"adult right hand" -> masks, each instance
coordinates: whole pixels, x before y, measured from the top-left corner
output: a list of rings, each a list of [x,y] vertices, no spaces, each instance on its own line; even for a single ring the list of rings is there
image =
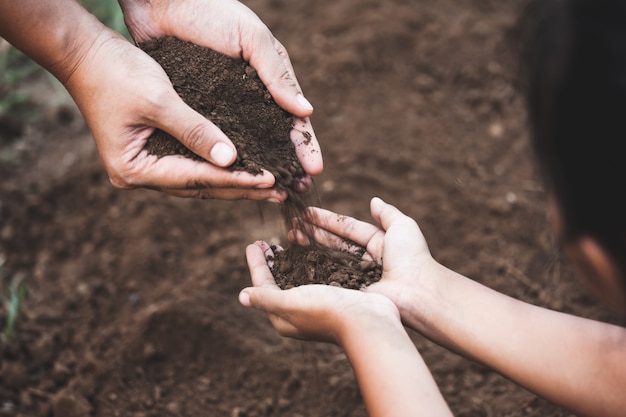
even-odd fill
[[[222,131],[182,101],[164,71],[152,58],[118,34],[105,26],[74,0],[23,0],[19,2],[0,1],[0,35],[52,73],[69,91],[82,113],[91,131],[104,166],[113,185],[121,189],[149,188],[184,197],[283,201],[287,195],[272,188],[276,179],[268,172],[256,176],[226,169],[236,158],[235,147]],[[153,7],[169,5],[177,9],[166,8],[168,19],[155,21],[149,15],[128,11],[140,21],[133,21],[132,28],[156,28],[160,30],[149,34],[189,35],[188,40],[214,39],[217,43],[232,44],[231,52],[239,50],[254,63],[263,81],[273,80],[268,87],[279,103],[298,116],[305,118],[312,112],[312,108],[294,110],[302,100],[294,77],[283,84],[277,80],[291,75],[288,60],[275,45],[268,30],[249,9],[236,6],[234,0],[214,1],[180,0],[147,2],[138,0],[125,0],[124,4],[144,5],[136,10],[153,12]],[[156,157],[143,150],[147,139],[156,128],[172,135],[192,151],[209,162],[200,162],[177,156]],[[315,175],[322,171],[322,162],[317,141],[292,133],[292,140],[309,144],[299,149],[301,162],[308,175]],[[310,186],[310,177],[300,182],[300,191]],[[298,119],[295,124],[300,131],[306,125],[304,119]],[[250,23],[256,30],[243,29]]]

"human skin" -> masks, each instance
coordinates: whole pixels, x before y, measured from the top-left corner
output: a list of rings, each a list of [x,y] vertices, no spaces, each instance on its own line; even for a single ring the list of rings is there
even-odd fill
[[[404,417],[414,415],[441,417],[452,415],[426,365],[402,325],[397,308],[389,299],[381,295],[323,285],[311,285],[298,287],[283,291],[277,285],[268,267],[266,257],[274,257],[270,248],[264,241],[248,246],[246,253],[254,287],[243,289],[238,299],[244,306],[252,307],[265,311],[279,334],[292,338],[314,340],[332,343],[342,346],[355,373],[369,416],[374,417]]]
[[[115,31],[108,28],[74,0],[39,1],[27,0],[16,2],[0,0],[0,35],[53,74],[66,87],[81,111],[92,133],[105,169],[113,185],[121,189],[148,188],[183,197],[283,201],[287,195],[272,188],[276,179],[268,172],[257,175],[225,169],[236,159],[236,149],[230,140],[216,126],[185,104],[176,93],[163,69],[150,57]],[[319,174],[323,168],[321,153],[308,118],[312,112],[312,107],[303,96],[285,50],[253,12],[235,0],[207,1],[195,0],[161,1],[125,0],[121,2],[129,30],[136,41],[144,41],[151,37],[170,35],[216,49],[229,55],[249,60],[279,105],[296,116],[292,140],[305,144],[297,147],[299,157],[307,176],[299,182],[299,191],[305,191],[311,184],[310,177]],[[201,162],[178,156],[157,157],[146,152],[143,147],[154,129],[163,129],[208,162]],[[312,141],[307,141],[299,131],[312,133]]]
[[[531,391],[582,416],[623,416],[626,404],[623,388],[626,384],[626,331],[623,327],[566,314],[532,305],[497,292],[442,265],[433,258],[423,235],[415,221],[382,200],[375,198],[371,201],[371,214],[377,225],[367,223],[314,207],[308,217],[313,223],[315,240],[332,247],[344,245],[346,238],[367,249],[367,255],[383,264],[382,280],[364,290],[368,295],[374,293],[386,296],[397,306],[404,325],[417,331],[433,341],[472,360],[484,364]],[[303,244],[308,243],[307,235],[294,229],[290,234],[291,239]],[[605,294],[621,290],[611,287],[608,279],[600,292]]]

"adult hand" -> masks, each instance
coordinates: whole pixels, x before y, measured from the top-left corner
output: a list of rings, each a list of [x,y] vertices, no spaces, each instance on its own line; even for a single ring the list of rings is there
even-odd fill
[[[257,176],[245,173],[232,172],[224,168],[233,162],[236,154],[235,147],[218,128],[185,104],[172,87],[171,82],[161,67],[149,56],[115,32],[108,29],[102,29],[70,76],[61,80],[75,100],[91,130],[103,163],[113,185],[123,189],[146,187],[185,197],[233,199],[282,199],[280,195],[272,188],[275,179],[267,172]],[[156,127],[177,138],[190,149],[211,163],[201,162],[178,156],[155,157],[144,150],[145,143]]]
[[[137,43],[166,35],[174,36],[180,39],[213,49],[231,57],[245,60],[253,66],[279,106],[296,116],[291,138],[296,146],[296,152],[307,176],[299,182],[299,191],[304,191],[311,186],[310,176],[318,175],[323,169],[321,152],[309,118],[313,109],[302,93],[286,50],[254,12],[236,0],[155,0],[151,1],[139,0],[119,0],[129,32]],[[205,135],[199,135],[195,142],[202,147],[213,133],[207,131]]]

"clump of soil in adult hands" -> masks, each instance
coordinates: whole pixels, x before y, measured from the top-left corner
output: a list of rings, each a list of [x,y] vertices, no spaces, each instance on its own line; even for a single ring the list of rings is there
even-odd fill
[[[140,43],[139,47],[159,63],[169,77],[177,93],[188,105],[219,127],[234,144],[238,152],[237,160],[227,169],[244,171],[258,175],[264,168],[276,177],[276,188],[287,191],[292,190],[296,179],[306,175],[297,157],[290,135],[295,117],[278,106],[258,76],[254,68],[242,60],[234,59],[213,50],[180,40],[174,37],[167,36]],[[166,132],[157,129],[147,141],[145,149],[151,154],[161,156],[178,154],[197,160],[204,160]],[[302,132],[306,137],[310,132]]]

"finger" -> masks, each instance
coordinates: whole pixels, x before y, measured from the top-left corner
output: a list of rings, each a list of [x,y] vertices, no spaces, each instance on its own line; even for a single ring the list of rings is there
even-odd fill
[[[265,256],[267,264],[270,269],[271,270],[274,266],[274,254],[272,253],[272,249],[268,246],[264,251]],[[273,252],[276,253],[284,251],[284,249],[279,245],[274,245],[273,248]]]
[[[288,319],[290,312],[297,311],[299,307],[289,294],[289,290],[283,291],[278,288],[260,287],[255,286],[242,289],[239,296],[240,301],[243,305],[261,310],[267,313],[272,320],[274,326],[277,327],[277,320],[282,322],[290,326]]]
[[[405,251],[415,251],[415,253],[429,253],[427,244],[424,240],[419,227],[413,219],[407,216],[394,206],[386,203],[381,198],[373,198],[370,203],[372,216],[378,221],[386,232],[388,236],[393,235],[393,239],[387,239],[384,248],[385,253],[408,253]],[[414,256],[406,256],[403,261],[407,261]]]
[[[254,42],[244,49],[244,57],[257,72],[260,78],[278,105],[287,111],[299,117],[309,117],[313,111],[313,107],[303,94],[296,78],[288,53],[284,47],[271,33],[266,27],[258,27],[256,35],[247,37]],[[245,55],[246,51],[250,52],[249,57]]]
[[[320,148],[309,118],[313,110],[312,106],[302,93],[287,52],[283,45],[267,31],[261,36],[254,37],[258,44],[253,48],[249,60],[250,64],[256,69],[260,78],[272,95],[277,104],[289,112],[297,116],[294,121],[294,128],[291,133],[291,137],[296,148],[296,152],[304,170],[310,175],[318,175],[323,171],[323,166]]]
[[[367,246],[368,242],[380,231],[380,228],[367,222],[361,221],[348,216],[338,214],[325,209],[311,207],[307,213],[309,217],[305,220],[309,220],[312,224],[344,239],[348,239],[364,247]]]
[[[381,225],[384,230],[389,230],[390,227],[395,224],[402,224],[403,227],[410,228],[416,228],[418,227],[415,221],[411,218],[407,216],[394,206],[386,203],[381,199],[375,196],[370,203],[371,216]]]
[[[280,305],[280,299],[284,299],[282,292],[278,292],[262,288],[249,287],[240,291],[238,298],[239,302],[246,307],[254,308],[266,313],[273,326],[280,335],[288,337],[299,337],[298,329],[287,320],[280,315],[280,308],[275,307]],[[279,314],[275,313],[276,310]]]
[[[246,257],[251,276],[252,282],[255,287],[260,287],[272,289],[280,291],[270,270],[267,261],[268,258],[273,258],[273,254],[269,246],[266,242],[260,241],[247,246],[246,251]]]
[[[304,193],[308,191],[312,186],[313,185],[313,181],[311,177],[309,175],[305,175],[305,176],[297,178],[294,178],[294,183],[293,187],[296,192],[299,193]]]
[[[177,197],[199,199],[216,199],[230,201],[244,200],[259,201],[267,201],[273,203],[279,203],[286,200],[287,194],[274,189],[255,190],[251,189],[244,190],[240,189],[230,189],[212,188],[197,190],[188,190],[166,189],[160,188],[157,190]]]
[[[192,189],[197,190],[209,188],[239,188],[243,189],[250,188],[264,189],[273,187],[275,179],[271,173],[265,171],[257,175],[242,171],[232,171],[217,167],[208,162],[195,160],[179,155],[168,155],[160,158],[155,155],[148,155],[144,149],[139,155],[118,169],[118,173],[111,177],[112,182],[119,188],[154,187],[159,187],[167,189]]]
[[[292,141],[295,147],[296,154],[305,172],[312,176],[319,175],[323,169],[323,162],[321,150],[313,129],[309,117],[305,118],[295,118],[293,128],[290,135]]]
[[[185,147],[218,167],[228,167],[235,161],[237,153],[235,146],[219,128],[185,103],[172,88],[172,94],[166,98],[162,98],[166,103],[159,106],[158,112],[151,121],[156,127],[168,133],[180,141]]]
[[[290,242],[295,243],[301,246],[308,246],[312,243],[309,238],[311,238],[310,233],[305,233],[298,229],[293,229],[288,231],[287,237]]]

